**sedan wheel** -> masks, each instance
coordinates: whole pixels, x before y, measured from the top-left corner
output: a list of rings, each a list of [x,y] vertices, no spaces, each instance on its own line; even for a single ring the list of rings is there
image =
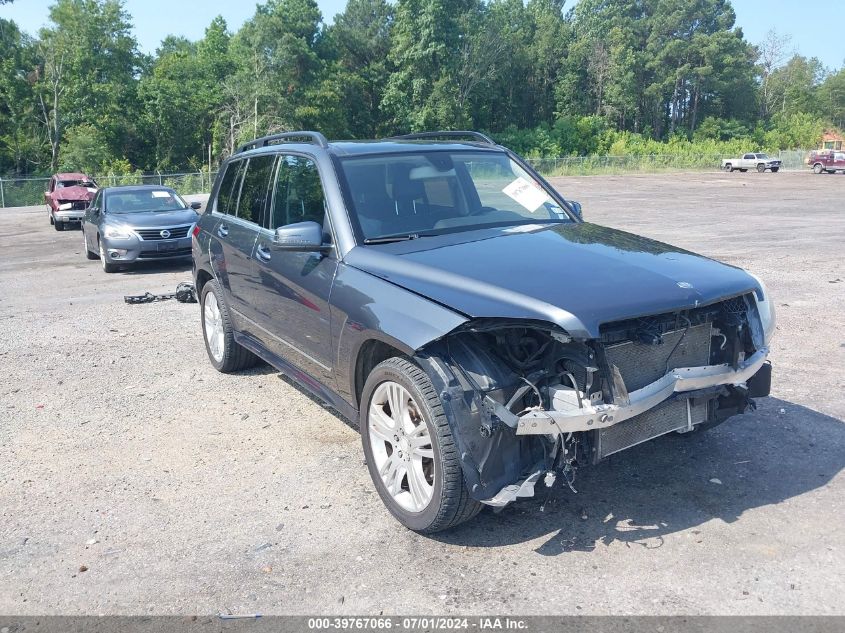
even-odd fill
[[[108,262],[105,250],[102,244],[102,242],[98,241],[99,255],[101,261],[102,267],[105,273],[113,273],[117,271],[119,267],[116,265]]]
[[[438,394],[426,373],[409,359],[394,357],[383,361],[369,373],[361,395],[359,425],[368,470],[381,499],[392,515],[407,527],[418,532],[429,533],[451,528],[475,516],[483,506],[471,497],[464,476],[458,449]]]
[[[83,245],[83,250],[88,260],[94,260],[98,259],[98,255],[91,252],[88,246],[86,235],[84,230],[84,226],[81,226],[81,230]]]
[[[372,396],[368,417],[368,430],[376,468],[384,485],[396,503],[409,512],[422,512],[432,500],[435,468],[430,434],[416,403],[407,390],[398,383],[389,381],[380,384]]]

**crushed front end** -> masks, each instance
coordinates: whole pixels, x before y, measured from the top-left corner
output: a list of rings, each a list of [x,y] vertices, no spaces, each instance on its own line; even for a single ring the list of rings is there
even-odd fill
[[[713,426],[754,406],[753,398],[769,395],[771,367],[767,360],[769,339],[774,328],[773,308],[762,290],[699,307],[604,324],[597,338],[578,341],[554,324],[521,320],[475,319],[418,352],[417,360],[426,370],[439,392],[458,447],[467,482],[474,499],[499,508],[521,497],[533,496],[536,484],[550,486],[561,480],[573,488],[575,469],[669,432],[688,432],[700,425]]]

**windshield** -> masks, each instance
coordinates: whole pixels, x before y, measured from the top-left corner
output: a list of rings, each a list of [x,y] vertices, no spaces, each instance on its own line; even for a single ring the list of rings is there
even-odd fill
[[[391,236],[408,235],[430,235],[485,227],[572,221],[568,215],[536,180],[503,152],[458,152],[438,151],[346,158],[341,163],[355,215],[366,242]]]
[[[112,192],[107,195],[105,207],[108,213],[124,214],[131,213],[172,211],[185,209],[189,206],[173,191],[168,189],[154,190],[129,190]]]
[[[91,180],[61,180],[56,183],[56,188],[68,188],[78,186],[89,187],[93,187],[97,185]]]

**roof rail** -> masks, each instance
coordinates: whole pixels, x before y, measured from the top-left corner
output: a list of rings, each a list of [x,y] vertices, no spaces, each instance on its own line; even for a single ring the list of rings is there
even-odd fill
[[[468,137],[478,142],[491,145],[497,145],[491,138],[477,131],[432,131],[393,136],[389,139],[415,140],[445,138],[459,138]]]
[[[274,141],[289,141],[297,139],[308,139],[309,143],[316,144],[323,148],[328,148],[328,142],[325,136],[319,132],[311,131],[296,131],[292,132],[286,132],[268,135],[243,144],[239,146],[235,153],[240,153],[247,150],[270,145],[275,144]]]

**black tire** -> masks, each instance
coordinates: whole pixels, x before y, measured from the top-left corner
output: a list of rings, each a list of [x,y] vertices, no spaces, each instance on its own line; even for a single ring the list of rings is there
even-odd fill
[[[731,163],[727,163],[724,167],[724,171],[731,173],[734,171],[733,167]]]
[[[87,239],[85,235],[84,228],[80,226],[81,231],[83,240],[83,247],[87,260],[95,260],[99,259],[99,255],[96,253],[94,253],[88,248]]]
[[[108,274],[115,273],[120,269],[119,265],[114,264],[107,261],[104,250],[102,246],[98,236],[98,258],[100,259],[103,271]]]
[[[823,173],[824,169],[822,165],[817,163],[818,164],[814,164],[813,169],[814,174],[819,174]]]
[[[778,172],[780,168],[778,167],[772,167],[771,170],[772,173],[776,173]]]
[[[202,291],[200,303],[200,310],[203,338],[207,353],[212,365],[219,371],[223,373],[230,373],[240,371],[254,366],[258,359],[254,354],[235,341],[231,317],[222,295],[219,284],[215,279],[205,284]],[[204,315],[206,301],[216,301],[222,322],[223,332],[223,351],[221,359],[217,360],[212,353],[209,344]]]
[[[765,164],[761,164],[763,163],[757,165],[756,169],[758,173],[763,173],[766,171],[766,167]]]
[[[364,451],[369,472],[382,501],[394,517],[407,528],[420,533],[433,533],[451,528],[472,519],[484,506],[471,498],[464,477],[457,448],[439,397],[425,372],[406,358],[393,357],[379,364],[369,375],[362,393],[359,417],[359,427]],[[413,513],[400,506],[389,493],[376,467],[368,424],[368,415],[373,394],[378,386],[387,381],[393,381],[404,387],[411,395],[428,429],[433,450],[434,470],[432,499],[422,511]]]
[[[64,231],[65,227],[64,222],[56,221],[54,219],[53,225],[56,231]]]

